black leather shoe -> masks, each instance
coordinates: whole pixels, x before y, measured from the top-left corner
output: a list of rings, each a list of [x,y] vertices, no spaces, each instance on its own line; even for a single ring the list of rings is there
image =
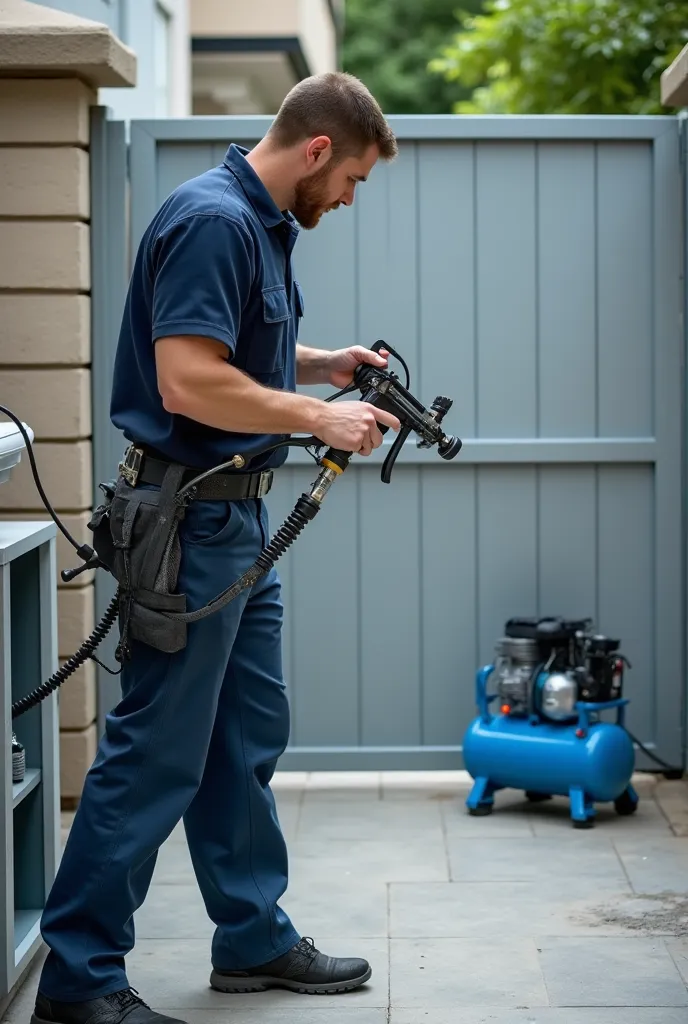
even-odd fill
[[[126,1024],[187,1024],[179,1019],[159,1014],[150,1009],[133,989],[126,989],[103,997],[83,1002],[68,1003],[50,1000],[38,993],[35,1009],[31,1019],[31,1024],[123,1024],[126,1020]]]
[[[209,981],[213,988],[224,993],[243,993],[264,991],[270,988],[283,988],[302,994],[335,994],[351,991],[366,983],[372,975],[372,969],[364,959],[333,958],[320,953],[315,947],[311,939],[303,938],[286,954],[264,965],[245,971],[228,971],[214,968]]]

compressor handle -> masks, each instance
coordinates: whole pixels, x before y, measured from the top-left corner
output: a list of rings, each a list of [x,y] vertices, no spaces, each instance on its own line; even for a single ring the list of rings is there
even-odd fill
[[[625,716],[625,708],[630,702],[629,698],[619,698],[611,701],[597,703],[591,702],[577,702],[575,708],[579,713],[579,719],[578,728],[586,733],[590,727],[590,715],[605,710],[617,709],[617,724],[623,727]]]

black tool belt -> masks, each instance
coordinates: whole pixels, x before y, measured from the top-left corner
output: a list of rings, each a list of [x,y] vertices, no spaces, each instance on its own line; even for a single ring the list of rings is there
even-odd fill
[[[218,471],[201,481],[195,487],[193,497],[197,500],[221,500],[228,501],[261,498],[269,493],[273,480],[273,470],[251,473],[241,473],[236,470]],[[121,474],[133,488],[140,484],[161,486],[168,470],[173,463],[151,454],[143,445],[131,445],[126,451],[119,467]],[[183,486],[203,471],[185,467],[180,486]]]
[[[206,478],[185,494],[180,494],[181,487],[200,474],[198,470],[150,456],[141,447],[129,446],[119,467],[119,478],[99,485],[106,500],[96,508],[88,525],[93,533],[93,546],[101,562],[112,574],[118,583],[120,640],[116,657],[121,661],[130,655],[129,639],[133,638],[166,653],[175,653],[186,646],[188,623],[210,613],[212,609],[188,612],[186,595],[177,591],[181,552],[178,530],[187,506],[194,500],[239,500],[263,497],[271,488],[273,471],[255,473],[219,472]],[[156,489],[148,489],[145,484],[154,485]]]

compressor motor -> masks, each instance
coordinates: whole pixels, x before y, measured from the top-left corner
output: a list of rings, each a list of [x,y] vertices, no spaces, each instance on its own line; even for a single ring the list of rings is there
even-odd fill
[[[505,634],[497,644],[493,679],[503,715],[534,716],[555,722],[568,722],[578,719],[577,703],[581,702],[598,704],[617,700],[622,697],[625,656],[619,653],[620,641],[594,632],[592,619],[566,620],[561,618],[527,619],[514,618],[506,623]]]
[[[509,619],[496,646],[494,662],[479,669],[476,679],[476,698],[479,714],[466,731],[463,747],[465,767],[475,781],[466,803],[470,815],[491,814],[496,791],[507,788],[522,789],[529,801],[538,802],[556,795],[569,796],[572,824],[579,829],[593,827],[596,802],[613,802],[618,815],[634,814],[639,800],[631,782],[635,759],[633,741],[623,722],[628,699],[623,696],[624,669],[631,666],[620,650],[620,641],[597,633],[591,619],[569,620],[558,617]],[[602,722],[601,713],[616,710],[616,722]],[[489,711],[493,701],[499,712]]]

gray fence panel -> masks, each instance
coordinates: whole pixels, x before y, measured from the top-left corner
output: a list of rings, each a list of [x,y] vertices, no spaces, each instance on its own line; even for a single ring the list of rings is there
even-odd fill
[[[293,712],[292,740],[283,768],[460,767],[462,733],[474,714],[475,668],[491,658],[506,617],[533,614],[593,615],[600,629],[618,635],[634,667],[628,677],[631,729],[669,763],[683,763],[684,619],[682,509],[682,378],[680,178],[677,120],[670,118],[410,118],[393,118],[401,146],[397,162],[376,168],[351,207],[326,216],[317,231],[303,233],[294,257],[306,304],[301,341],[326,348],[387,339],[407,357],[414,389],[427,403],[440,392],[456,400],[447,422],[466,442],[454,464],[407,444],[388,488],[378,478],[384,452],[355,463],[333,489],[320,515],[279,564],[285,599],[285,671]],[[253,145],[270,123],[257,118],[197,118],[132,124],[132,251],[158,205],[177,184],[220,161],[231,140]],[[294,452],[268,501],[274,530],[314,476],[307,453]]]

